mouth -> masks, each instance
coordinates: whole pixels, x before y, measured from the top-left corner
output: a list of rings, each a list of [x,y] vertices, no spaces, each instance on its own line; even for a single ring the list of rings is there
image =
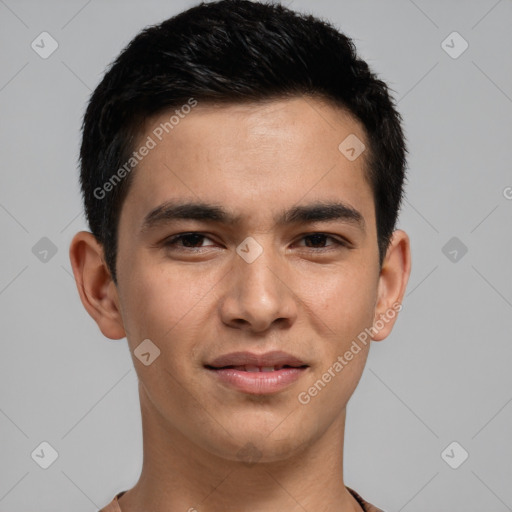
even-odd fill
[[[307,372],[309,365],[297,358],[286,353],[275,351],[260,355],[244,352],[231,353],[220,357],[208,364],[204,365],[205,369],[214,377],[217,383],[243,393],[255,395],[268,395],[275,394],[285,389],[295,382]]]
[[[296,367],[307,366],[306,362],[291,354],[281,351],[271,351],[260,354],[246,351],[229,353],[222,355],[207,363],[206,366],[216,369],[229,367],[234,368],[241,368],[246,370],[250,368],[265,368],[269,371],[274,370],[278,370],[285,366],[292,367]]]
[[[246,365],[237,365],[239,366],[229,365],[221,367],[216,367],[209,365],[205,365],[206,368],[213,370],[221,370],[232,369],[238,371],[242,371],[251,373],[264,372],[275,372],[284,369],[295,368],[293,369],[302,368],[307,368],[308,365],[295,366],[287,365],[264,366]]]

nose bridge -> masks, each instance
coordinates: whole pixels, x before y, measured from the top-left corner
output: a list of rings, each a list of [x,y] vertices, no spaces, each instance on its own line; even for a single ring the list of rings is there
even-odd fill
[[[278,258],[271,246],[269,240],[259,256],[252,261],[248,261],[240,257],[236,265],[236,272],[240,273],[241,282],[245,283],[244,290],[244,294],[249,296],[254,292],[255,296],[270,295],[275,296],[277,292],[276,288],[280,288],[282,284],[279,274],[279,270],[280,266]],[[254,250],[250,247],[249,251]]]
[[[266,330],[276,319],[283,319],[292,320],[295,314],[295,309],[293,295],[287,285],[283,274],[284,262],[273,246],[270,236],[264,237],[259,235],[258,240],[251,237],[242,242],[238,248],[233,264],[233,269],[223,307],[224,322],[239,326],[243,324],[249,326],[255,330]]]

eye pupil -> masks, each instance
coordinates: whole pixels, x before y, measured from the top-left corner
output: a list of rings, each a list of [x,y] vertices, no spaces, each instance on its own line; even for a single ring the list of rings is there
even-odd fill
[[[312,243],[315,245],[321,242],[322,238],[325,242],[326,235],[320,234],[313,234],[315,235],[310,235],[306,237],[305,236],[306,241],[306,245],[311,248],[311,244],[308,243],[308,239],[309,240],[313,239],[317,241]]]
[[[204,238],[204,236],[199,234],[187,234],[189,235],[184,235],[182,238],[183,245],[187,247],[191,247],[194,246],[202,240],[200,239]],[[196,241],[194,242],[196,243],[192,242],[191,244],[186,241],[191,239]]]

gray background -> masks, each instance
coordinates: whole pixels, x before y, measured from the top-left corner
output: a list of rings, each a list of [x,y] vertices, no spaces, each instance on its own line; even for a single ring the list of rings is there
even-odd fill
[[[326,17],[355,41],[360,53],[395,92],[409,143],[409,182],[399,227],[409,232],[412,241],[413,267],[404,307],[389,339],[373,345],[367,367],[349,407],[345,454],[346,483],[377,505],[390,511],[498,512],[512,510],[512,382],[511,363],[512,273],[512,187],[510,152],[512,136],[512,0],[450,1],[288,1],[292,8]],[[1,230],[0,301],[2,352],[0,359],[0,512],[57,511],[93,512],[136,482],[141,464],[141,435],[136,376],[125,341],[106,340],[80,304],[68,258],[68,245],[75,231],[87,228],[81,210],[77,168],[80,123],[86,101],[107,65],[138,31],[196,3],[183,1],[28,1],[0,0],[0,133],[1,147],[0,226]],[[60,46],[48,59],[42,59],[30,46],[42,31],[48,31]],[[60,456],[44,471],[30,456],[43,440],[51,444]],[[455,440],[470,454],[458,469],[451,469],[440,454]],[[452,58],[440,44],[455,30],[470,44],[458,58]],[[39,240],[48,237],[58,250],[43,257]],[[460,49],[460,40],[448,41],[454,52]],[[452,461],[460,457],[460,448],[448,453]],[[442,249],[453,236],[456,244]]]

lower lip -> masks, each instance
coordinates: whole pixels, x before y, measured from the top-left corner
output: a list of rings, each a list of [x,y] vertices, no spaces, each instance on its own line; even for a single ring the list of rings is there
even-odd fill
[[[299,379],[303,373],[308,369],[306,368],[285,368],[268,372],[251,372],[236,370],[231,368],[223,369],[207,369],[211,372],[214,373],[221,382],[242,392],[255,395],[276,393],[284,389]]]

